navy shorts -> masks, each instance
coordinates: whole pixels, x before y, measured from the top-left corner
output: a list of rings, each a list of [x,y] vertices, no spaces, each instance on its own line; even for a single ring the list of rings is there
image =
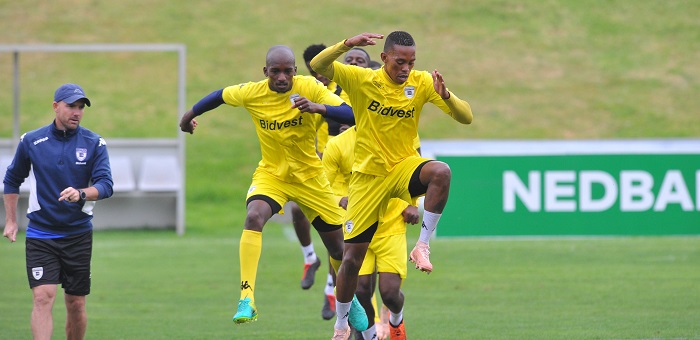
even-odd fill
[[[29,283],[30,288],[48,284],[61,284],[66,294],[78,296],[89,295],[91,283],[90,272],[92,249],[92,231],[79,234],[60,238],[48,239],[26,238],[26,264]]]

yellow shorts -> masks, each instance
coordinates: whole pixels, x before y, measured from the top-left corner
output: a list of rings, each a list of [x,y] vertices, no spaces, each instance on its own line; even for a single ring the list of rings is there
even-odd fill
[[[333,225],[342,225],[345,215],[345,210],[338,206],[336,197],[331,190],[327,177],[322,173],[303,182],[299,183],[293,183],[282,181],[264,171],[256,170],[253,176],[252,182],[246,197],[246,201],[253,196],[259,195],[268,197],[283,207],[289,201],[294,201],[299,206],[306,217],[311,221],[319,217],[328,224]],[[284,214],[282,207],[280,211],[272,211],[276,213]]]
[[[359,273],[359,275],[369,275],[373,273],[375,269],[380,273],[394,273],[400,275],[401,279],[406,279],[407,269],[407,252],[406,233],[382,237],[376,237],[371,241]]]
[[[379,223],[376,231],[373,237],[383,237],[397,234],[406,233],[406,223],[404,220],[403,211],[410,205],[398,197],[390,199],[386,210]]]
[[[413,200],[409,192],[409,183],[413,173],[419,165],[431,159],[414,156],[405,159],[396,165],[392,171],[386,176],[375,176],[357,172],[353,173],[350,181],[347,218],[343,229],[345,240],[353,239],[364,232],[383,217],[390,199],[396,197],[410,204]]]

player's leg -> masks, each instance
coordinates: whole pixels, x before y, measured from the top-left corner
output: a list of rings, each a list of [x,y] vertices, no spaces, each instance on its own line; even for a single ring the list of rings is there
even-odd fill
[[[354,320],[358,322],[362,319],[359,314],[353,314],[351,307],[356,300],[354,294],[357,287],[358,274],[370,243],[377,229],[379,218],[386,209],[390,194],[385,185],[385,177],[369,175],[357,172],[352,175],[349,185],[351,189],[348,201],[347,221],[344,226],[345,244],[345,250],[343,256],[343,261],[336,278],[336,322],[334,328],[336,333],[349,329],[348,324],[348,319]],[[362,332],[366,327],[359,327],[352,325]],[[368,323],[364,314],[364,325]],[[360,307],[353,310],[359,311],[364,308]]]
[[[86,331],[87,325],[86,296],[73,295],[66,293],[64,297],[67,312],[66,319],[66,339],[83,339]]]
[[[304,257],[304,267],[301,282],[302,289],[308,289],[313,286],[315,279],[315,274],[322,263],[315,252],[311,237],[310,230],[311,224],[299,206],[294,202],[289,202],[291,207],[292,221],[296,234],[301,246],[302,253]]]
[[[371,245],[376,257],[376,264],[379,277],[378,282],[379,292],[383,303],[389,311],[390,317],[384,315],[389,333],[392,339],[406,339],[405,330],[403,322],[404,295],[401,290],[401,285],[407,274],[407,250],[405,228],[405,221],[401,218],[387,218],[391,215],[402,216],[403,208],[408,205],[400,200],[392,199],[383,220],[383,227],[394,232],[405,231],[398,234],[393,234],[386,236],[380,235],[374,238]]]
[[[358,276],[360,268],[369,244],[369,241],[362,242],[363,238],[361,238],[352,243],[346,243],[342,262],[337,274],[336,285],[336,322],[334,328],[338,330],[348,329],[350,323],[356,329],[360,331],[367,329],[368,323],[366,312],[355,296],[355,292],[358,284]],[[376,229],[376,223],[374,228],[370,228],[365,235],[373,234]]]
[[[335,314],[335,299],[336,301],[335,292],[335,271],[332,265],[329,263],[326,283],[324,289],[324,301],[321,314],[324,320],[328,320],[332,319]]]
[[[296,187],[292,199],[297,203],[317,231],[327,250],[329,255],[329,262],[337,273],[343,258],[344,250],[343,233],[341,228],[344,219],[345,211],[339,206],[336,198],[332,191],[326,177],[324,176],[318,176],[304,182]],[[355,320],[359,314],[356,309],[362,309],[358,302],[352,306],[356,306],[351,312],[351,319]],[[360,312],[364,317],[364,310]],[[336,314],[337,312],[337,299],[336,301]]]
[[[59,242],[65,242],[66,246],[61,257],[62,265],[61,281],[65,292],[64,297],[66,309],[66,339],[83,339],[87,328],[88,321],[86,307],[86,296],[90,293],[91,283],[91,279],[92,235],[92,231],[81,234],[64,238]]]
[[[379,291],[383,301],[390,313],[389,319],[390,333],[391,339],[405,339],[405,329],[403,319],[403,313],[405,297],[401,289],[402,279],[399,274],[393,273],[384,273],[379,273]]]
[[[282,205],[271,198],[263,195],[252,195],[247,200],[247,210],[243,233],[240,240],[239,257],[241,279],[240,292],[240,299],[238,304],[237,311],[232,320],[237,323],[244,323],[256,320],[258,315],[254,296],[258,266],[262,250],[262,232],[264,224],[270,219],[274,212],[280,211]]]
[[[322,220],[319,215],[312,223],[328,251],[329,255],[329,261],[333,268],[336,272],[340,269],[345,247],[343,240],[343,235],[340,226],[331,225]],[[364,321],[354,321],[364,316],[364,310],[358,312],[357,308],[362,309],[356,299],[352,299],[355,303],[354,307],[351,313],[350,319],[352,319],[353,324],[359,324],[361,329]],[[326,299],[333,298],[333,302],[328,302],[329,308],[332,304],[337,315],[337,297],[333,292],[332,287],[326,287],[325,296]],[[330,313],[326,312],[325,301],[324,302],[324,308],[322,311],[322,317],[325,319],[331,319],[333,315],[329,315]]]
[[[447,201],[449,193],[451,177],[451,170],[447,164],[439,161],[428,161],[419,165],[413,173],[409,186],[410,196],[415,197],[425,193],[423,221],[419,238],[414,248],[410,254],[411,261],[415,263],[417,268],[423,271],[430,273],[433,267],[429,259],[429,245],[431,237],[436,228]]]
[[[343,257],[344,246],[342,229],[340,225],[326,223],[320,216],[315,218],[312,224],[317,231],[322,241],[328,252],[331,265],[337,271],[340,266],[340,263]]]
[[[319,234],[329,254],[329,260],[332,266],[337,270],[342,259],[343,249],[343,234],[341,228],[343,221],[345,212],[337,203],[336,197],[332,193],[329,182],[325,176],[317,176],[295,186],[289,198],[295,202],[314,227]]]
[[[374,327],[375,315],[376,317],[375,310],[376,304],[374,300],[374,295],[376,279],[375,263],[375,255],[372,249],[372,243],[370,243],[358,275],[358,282],[356,292],[357,299],[365,310],[367,315],[368,323],[368,329],[362,332],[365,338],[371,339],[376,337],[376,330]]]
[[[33,305],[31,315],[31,324],[32,334],[34,339],[51,339],[53,331],[52,308],[55,300],[57,285],[53,284],[48,284],[46,285],[42,285],[32,288],[33,296]]]
[[[31,330],[34,339],[50,339],[53,332],[53,326],[52,309],[55,301],[57,286],[60,281],[60,275],[61,267],[58,255],[60,248],[55,239],[39,239],[27,237],[25,243],[26,266],[29,285],[32,291],[33,304],[31,314]]]

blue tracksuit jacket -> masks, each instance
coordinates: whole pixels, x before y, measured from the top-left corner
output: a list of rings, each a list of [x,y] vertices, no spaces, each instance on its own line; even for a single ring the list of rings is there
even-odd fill
[[[4,180],[4,193],[19,193],[19,187],[33,170],[34,180],[29,180],[30,188],[29,207],[28,211],[29,227],[47,232],[65,235],[75,234],[91,230],[92,211],[95,201],[81,203],[58,201],[61,191],[68,187],[79,189],[92,185],[99,190],[99,199],[110,197],[113,192],[113,183],[106,144],[103,138],[89,130],[80,126],[73,131],[60,131],[55,126],[55,122],[49,125],[27,133],[22,136],[13,160],[6,173]]]

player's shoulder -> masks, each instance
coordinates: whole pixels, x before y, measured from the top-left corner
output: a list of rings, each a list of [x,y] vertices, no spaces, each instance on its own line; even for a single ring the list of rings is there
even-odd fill
[[[409,75],[409,81],[413,80],[416,82],[424,83],[428,83],[432,85],[432,76],[430,72],[421,70],[412,70],[410,74]]]
[[[267,79],[264,79],[266,80],[244,82],[232,85],[230,85],[224,88],[224,92],[229,91],[255,91],[259,89],[260,87],[264,87],[267,86]]]
[[[306,75],[295,75],[293,79],[294,83],[303,86],[313,86],[311,87],[321,86],[325,88],[325,86],[319,81],[314,77]]]
[[[20,138],[22,140],[26,139],[31,140],[37,137],[44,137],[48,136],[51,131],[51,125],[47,125],[49,126],[44,126],[24,133]]]
[[[105,145],[106,143],[105,141],[100,135],[93,131],[85,127],[81,126],[79,128],[78,134],[83,138],[89,140],[94,143],[97,143],[101,145]]]

